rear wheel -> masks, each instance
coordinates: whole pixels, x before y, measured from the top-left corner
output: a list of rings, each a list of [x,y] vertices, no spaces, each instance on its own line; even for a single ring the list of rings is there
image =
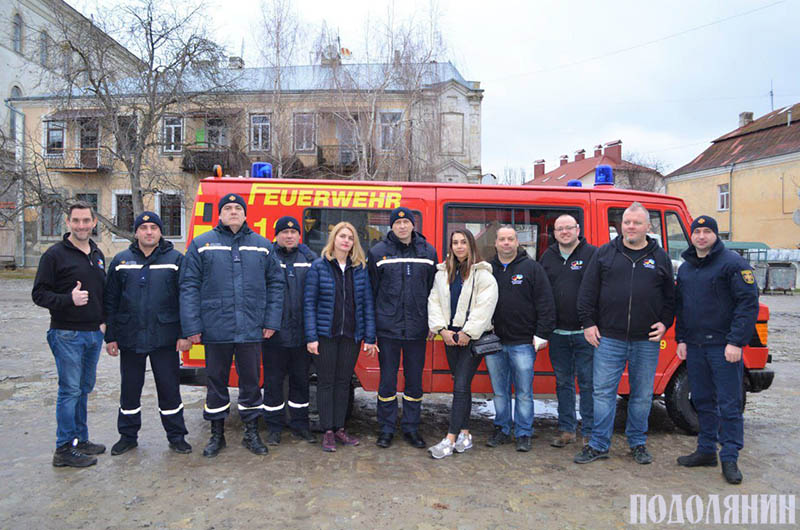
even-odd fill
[[[699,423],[696,410],[691,400],[691,395],[688,377],[688,371],[686,365],[682,364],[676,371],[668,385],[665,392],[665,404],[669,415],[674,424],[688,433],[694,435],[698,434],[699,428]],[[746,385],[743,379],[741,411],[744,412],[747,399]]]

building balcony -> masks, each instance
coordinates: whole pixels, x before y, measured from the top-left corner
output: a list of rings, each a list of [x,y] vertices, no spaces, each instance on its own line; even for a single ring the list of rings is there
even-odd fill
[[[240,174],[250,166],[250,159],[243,153],[235,152],[228,148],[191,148],[185,149],[181,165],[183,170],[189,172],[212,172],[215,165],[221,165],[224,171],[233,174]]]
[[[53,153],[47,154],[45,158],[45,165],[48,170],[53,170],[61,172],[108,172],[112,170],[113,166],[113,158],[111,153],[105,148],[79,148],[77,149],[65,149],[60,152],[60,155]]]
[[[360,164],[367,164],[365,171],[371,171],[373,162],[372,159],[372,148],[371,144],[360,145],[348,145],[337,144],[333,145],[317,145],[317,165],[319,169],[324,172],[328,172],[333,175],[348,176],[358,173],[361,168]]]

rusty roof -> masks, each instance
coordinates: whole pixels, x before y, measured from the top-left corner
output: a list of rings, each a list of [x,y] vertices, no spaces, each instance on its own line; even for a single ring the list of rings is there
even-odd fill
[[[796,152],[800,152],[800,103],[770,112],[746,125],[724,135],[712,141],[712,145],[690,162],[667,176],[672,177],[694,172],[737,164]]]

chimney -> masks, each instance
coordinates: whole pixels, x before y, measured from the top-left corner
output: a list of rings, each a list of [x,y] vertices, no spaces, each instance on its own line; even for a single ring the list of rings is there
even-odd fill
[[[792,109],[789,109],[787,115],[787,126],[790,126],[792,123]]]
[[[534,161],[534,179],[535,179],[545,174],[545,160],[541,159]]]
[[[233,56],[229,57],[229,68],[232,69],[236,69],[238,70],[243,69],[244,65],[244,60],[240,57]]]
[[[753,112],[741,112],[739,115],[739,128],[743,127],[753,122]]]
[[[622,155],[621,148],[622,144],[621,140],[617,140],[610,142],[606,143],[604,147],[604,155],[616,161],[621,161]]]
[[[600,157],[602,154],[602,146],[603,145],[599,144],[594,147],[594,157]]]
[[[562,166],[567,164],[568,162],[568,155],[562,155],[560,158],[560,162],[559,166]]]
[[[585,159],[585,150],[581,149],[577,151],[576,150],[574,160],[577,162]]]

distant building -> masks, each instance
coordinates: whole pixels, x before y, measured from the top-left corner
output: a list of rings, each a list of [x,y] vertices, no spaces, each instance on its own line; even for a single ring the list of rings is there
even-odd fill
[[[712,145],[687,164],[667,176],[667,193],[683,197],[693,217],[706,214],[716,217],[722,237],[735,241],[762,242],[776,248],[796,248],[800,243],[800,228],[792,220],[800,208],[800,103],[773,111],[753,121],[753,112],[742,112],[739,116],[739,127],[712,141]]]
[[[574,159],[570,162],[567,155],[561,155],[558,168],[545,172],[545,160],[535,160],[534,165],[534,178],[524,184],[529,185],[564,186],[571,180],[580,180],[584,187],[591,187],[594,183],[595,168],[599,165],[609,165],[614,169],[615,186],[619,188],[661,192],[664,190],[663,177],[657,170],[622,159],[622,140],[616,140],[603,145],[595,145],[593,156],[587,158],[585,150],[581,149],[575,152]]]

